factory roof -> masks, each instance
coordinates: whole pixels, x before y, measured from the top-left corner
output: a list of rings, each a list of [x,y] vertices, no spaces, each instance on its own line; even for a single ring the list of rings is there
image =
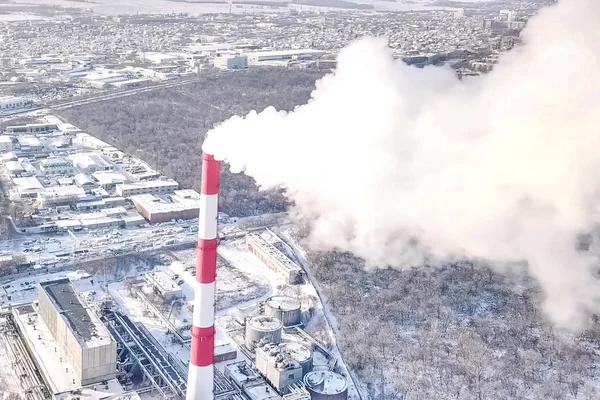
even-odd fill
[[[40,160],[40,164],[46,167],[58,166],[65,165],[71,165],[70,161],[63,157],[57,156],[59,157],[51,157],[44,159]]]
[[[281,400],[282,398],[275,392],[265,383],[250,387],[244,387],[244,393],[252,400]]]
[[[7,162],[6,163],[6,167],[10,172],[23,171],[24,171],[23,165],[20,162],[16,161],[9,161]]]
[[[258,57],[281,56],[308,55],[322,55],[328,53],[322,50],[308,49],[292,49],[290,50],[277,50],[255,51],[246,54],[249,56]]]
[[[158,269],[153,272],[147,273],[145,274],[149,282],[156,286],[159,291],[163,293],[173,292],[175,291],[179,291],[182,289],[163,271]]]
[[[25,137],[20,137],[17,139],[21,146],[38,147],[42,147],[42,145],[39,139],[35,137],[31,136],[23,136]]]
[[[32,191],[38,191],[43,189],[43,186],[39,180],[35,177],[22,177],[18,178],[14,178],[13,181],[19,192]]]
[[[143,181],[132,183],[119,184],[118,186],[123,190],[143,188],[167,187],[172,186],[178,186],[177,182],[171,179],[166,179],[164,180],[155,180]]]
[[[157,213],[199,209],[200,205],[200,196],[195,190],[176,190],[168,199],[155,196],[151,194],[143,194],[131,196],[130,200],[139,206],[144,208],[147,212],[155,214]]]
[[[246,237],[248,243],[252,245],[258,250],[267,255],[273,259],[277,261],[280,267],[288,272],[299,271],[301,270],[299,266],[293,262],[279,250],[274,246],[269,243],[263,238],[257,234],[248,234]]]
[[[103,324],[94,313],[89,310],[85,305],[81,303],[69,279],[65,278],[46,282],[41,282],[40,286],[53,302],[58,312],[63,316],[75,337],[77,338],[82,347],[91,348],[105,345],[111,341],[111,335]]]
[[[118,172],[112,171],[97,171],[91,175],[98,181],[100,185],[106,185],[122,183],[127,182],[129,179],[122,174]]]

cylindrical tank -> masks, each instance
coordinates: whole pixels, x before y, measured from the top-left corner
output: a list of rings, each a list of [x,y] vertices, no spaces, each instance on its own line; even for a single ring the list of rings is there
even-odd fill
[[[304,382],[308,392],[311,394],[311,400],[347,400],[348,395],[348,391],[346,379],[337,373],[329,371],[312,371],[304,377]]]
[[[257,316],[249,320],[246,326],[245,344],[248,349],[253,350],[260,341],[265,337],[271,343],[277,344],[281,342],[281,338],[283,325],[279,319],[268,316]]]
[[[301,305],[300,301],[291,297],[283,296],[273,296],[266,301],[264,311],[266,315],[274,317],[280,320],[284,327],[294,326],[299,324],[301,321]]]
[[[286,343],[285,346],[287,353],[302,366],[302,375],[303,377],[311,371],[313,367],[313,356],[311,350],[303,345],[298,343]]]

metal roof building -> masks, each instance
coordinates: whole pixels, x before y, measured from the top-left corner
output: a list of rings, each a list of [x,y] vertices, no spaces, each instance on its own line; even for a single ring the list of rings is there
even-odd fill
[[[106,328],[96,315],[80,300],[69,279],[65,278],[46,282],[41,282],[38,289],[39,313],[60,348],[60,352],[74,369],[82,385],[86,385],[115,378],[117,349],[116,343]]]

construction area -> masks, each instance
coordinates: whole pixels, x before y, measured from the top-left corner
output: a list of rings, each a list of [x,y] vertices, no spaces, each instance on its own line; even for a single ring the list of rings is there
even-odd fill
[[[26,399],[186,399],[191,349],[194,290],[196,286],[195,251],[183,250],[175,254],[164,264],[117,281],[104,284],[90,276],[53,277],[36,283],[29,300],[4,308],[0,321],[9,362]],[[273,232],[267,229],[232,239],[220,240],[218,251],[218,275],[216,290],[214,357],[214,398],[220,400],[265,400],[360,399],[332,341],[321,339],[332,334],[326,324],[315,330],[306,328],[309,321],[323,319],[324,311],[318,295],[290,247]]]

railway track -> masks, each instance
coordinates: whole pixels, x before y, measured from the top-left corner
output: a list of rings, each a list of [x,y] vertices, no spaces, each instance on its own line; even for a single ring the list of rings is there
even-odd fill
[[[2,333],[2,337],[5,342],[8,352],[11,364],[19,378],[19,383],[23,390],[26,400],[44,400],[50,398],[48,389],[39,374],[39,372],[28,351],[23,341],[19,335],[16,327],[9,317],[9,323],[6,329]]]
[[[104,101],[130,96],[161,89],[177,87],[196,82],[203,78],[198,77],[193,78],[181,79],[176,81],[168,82],[151,86],[123,90],[121,91],[102,94],[96,96],[59,103],[53,104],[47,104],[46,107],[51,110],[63,110],[78,106],[91,104]]]

